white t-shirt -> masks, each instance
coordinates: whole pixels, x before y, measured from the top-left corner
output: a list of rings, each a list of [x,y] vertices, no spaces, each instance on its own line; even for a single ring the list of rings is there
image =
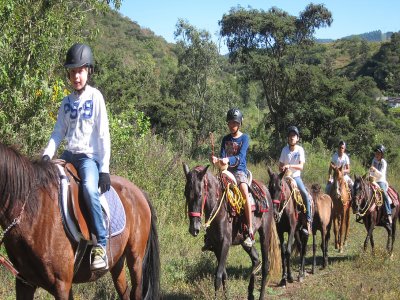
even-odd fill
[[[337,168],[344,167],[346,165],[350,165],[350,161],[349,158],[346,153],[343,153],[341,158],[339,156],[337,152],[332,155],[331,163],[332,162]],[[347,175],[347,172],[346,173]]]
[[[88,85],[80,96],[75,91],[63,99],[58,114],[57,121],[48,144],[44,151],[43,155],[48,155],[51,159],[64,138],[67,142],[66,149],[74,154],[85,154],[89,157],[97,161],[99,165],[99,172],[109,173],[109,167],[111,147],[108,118],[104,99],[100,91]]]
[[[288,164],[292,165],[296,165],[300,163],[305,163],[305,155],[304,150],[301,146],[297,145],[295,145],[294,150],[290,152],[290,148],[288,144],[282,149],[279,161],[281,163],[284,165],[288,165]],[[296,169],[290,168],[290,170],[292,173],[292,177],[298,177],[301,175],[301,171]]]
[[[376,171],[374,172],[370,172],[370,175],[375,177],[376,178],[376,182],[383,182],[387,183],[386,178],[387,166],[387,162],[382,157],[381,161],[378,161],[378,160],[374,158],[372,161],[372,166],[376,168]]]

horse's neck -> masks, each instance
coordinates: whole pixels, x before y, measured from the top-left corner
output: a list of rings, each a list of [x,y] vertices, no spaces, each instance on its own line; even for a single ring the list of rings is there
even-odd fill
[[[219,201],[222,196],[223,191],[220,183],[218,179],[214,176],[210,174],[208,174],[207,179],[207,183],[206,200],[204,208],[205,213],[208,219],[211,213],[215,213],[216,207],[219,203]]]

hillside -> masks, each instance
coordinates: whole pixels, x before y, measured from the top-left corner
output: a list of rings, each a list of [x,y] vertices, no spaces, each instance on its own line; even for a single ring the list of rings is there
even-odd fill
[[[343,39],[346,40],[346,39],[359,38],[366,41],[371,42],[382,42],[390,40],[391,35],[395,32],[390,32],[382,33],[380,29],[375,31],[359,34],[354,34],[347,36],[341,38],[336,40],[327,38],[323,39],[317,39],[315,40],[319,43],[330,43],[339,40]]]

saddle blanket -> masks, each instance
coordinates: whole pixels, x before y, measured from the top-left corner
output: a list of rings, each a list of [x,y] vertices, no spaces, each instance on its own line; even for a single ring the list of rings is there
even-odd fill
[[[103,212],[103,219],[107,234],[107,238],[115,236],[121,233],[124,229],[126,225],[126,215],[119,196],[113,187],[111,186],[110,190],[104,193],[100,196],[100,200]],[[82,235],[74,221],[72,216],[74,213],[68,207],[67,198],[68,200],[68,195],[69,183],[63,167],[57,165],[60,172],[60,181],[59,204],[64,225],[67,231],[74,240],[78,242],[82,239]]]

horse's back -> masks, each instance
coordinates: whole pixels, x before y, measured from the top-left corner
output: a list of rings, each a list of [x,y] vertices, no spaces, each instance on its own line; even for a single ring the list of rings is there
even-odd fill
[[[330,221],[332,212],[333,204],[332,198],[327,194],[319,194],[316,200],[317,210],[318,214],[320,218],[324,223],[328,223]]]
[[[147,242],[147,238],[151,226],[152,214],[149,201],[147,195],[137,186],[134,183],[123,177],[112,175],[111,178],[111,184],[118,194],[124,207],[127,219],[126,230],[130,232],[130,237],[135,239],[136,241],[140,240],[141,235]]]

